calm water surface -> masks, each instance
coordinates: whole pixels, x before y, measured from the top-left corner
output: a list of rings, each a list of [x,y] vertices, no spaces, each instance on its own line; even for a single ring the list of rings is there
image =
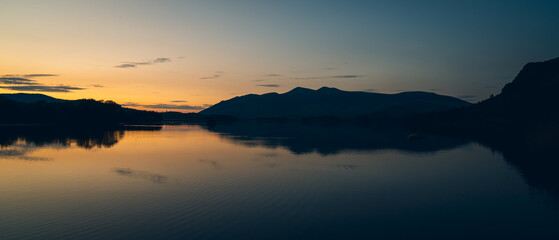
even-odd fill
[[[198,126],[165,126],[160,129],[137,129],[76,133],[44,132],[33,134],[37,130],[13,130],[0,138],[0,239],[299,239],[484,239],[497,238],[520,239],[557,239],[559,235],[559,212],[557,196],[552,190],[531,186],[519,167],[509,163],[501,154],[476,143],[426,135],[423,139],[407,140],[405,131],[315,126],[300,129],[278,126],[228,126],[207,130]]]

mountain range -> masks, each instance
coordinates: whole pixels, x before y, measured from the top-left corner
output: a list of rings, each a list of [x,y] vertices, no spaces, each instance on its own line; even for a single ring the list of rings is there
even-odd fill
[[[552,136],[559,135],[559,98],[555,95],[559,88],[559,57],[543,62],[535,62],[526,64],[513,81],[505,86],[499,94],[477,104],[473,104],[456,98],[425,92],[406,92],[395,94],[344,91],[334,88],[325,87],[315,90],[298,87],[286,93],[249,94],[223,101],[196,114],[164,113],[147,112],[125,108],[111,101],[79,100],[62,100],[39,94],[0,94],[0,108],[3,113],[0,123],[32,123],[81,121],[86,120],[91,123],[105,121],[109,118],[114,118],[108,122],[127,121],[134,121],[134,118],[151,119],[171,118],[186,121],[194,120],[198,122],[214,121],[216,116],[229,121],[235,118],[245,119],[274,118],[300,119],[329,117],[340,118],[356,118],[368,120],[389,119],[406,119],[416,125],[450,129],[451,128],[476,129],[483,131],[495,128],[500,128],[505,130],[534,127],[538,127],[544,132],[551,132]],[[85,119],[73,115],[79,114]]]
[[[244,119],[261,118],[289,118],[293,119],[331,116],[329,117],[348,118],[362,117],[373,118],[392,118],[424,113],[441,111],[455,108],[468,107],[470,103],[456,98],[425,92],[406,92],[394,94],[343,91],[335,88],[323,87],[317,90],[298,87],[284,94],[270,93],[260,95],[252,94],[241,96],[226,100],[200,112],[205,115],[226,115]]]

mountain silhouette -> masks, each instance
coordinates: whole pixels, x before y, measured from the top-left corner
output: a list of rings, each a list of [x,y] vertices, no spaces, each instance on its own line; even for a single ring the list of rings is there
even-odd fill
[[[21,93],[17,93],[15,94],[0,94],[0,97],[14,101],[19,102],[29,103],[44,102],[62,102],[67,100],[65,100],[55,98],[42,94],[33,94]]]
[[[317,90],[298,87],[284,94],[270,93],[260,95],[252,94],[241,96],[225,100],[199,113],[207,115],[227,115],[239,118],[303,118],[329,116],[343,118],[365,117],[372,118],[388,118],[399,117],[422,113],[441,111],[456,108],[469,106],[470,103],[456,98],[424,92],[406,92],[395,94],[388,94],[344,91],[334,88],[323,87]]]
[[[511,83],[505,85],[500,94],[496,96],[474,105],[468,110],[470,115],[478,115],[477,118],[491,118],[511,122],[526,122],[531,123],[544,121],[547,122],[557,122],[559,119],[559,111],[557,107],[559,103],[559,99],[556,95],[559,91],[559,57],[545,62],[534,62],[526,64]]]
[[[511,83],[505,85],[500,94],[466,108],[462,109],[457,109],[412,117],[410,121],[419,126],[437,125],[437,127],[445,126],[455,128],[480,131],[485,135],[490,135],[486,131],[516,132],[515,134],[527,130],[533,133],[539,131],[538,135],[559,135],[559,99],[556,95],[559,90],[559,57],[545,62],[534,62],[526,64]]]

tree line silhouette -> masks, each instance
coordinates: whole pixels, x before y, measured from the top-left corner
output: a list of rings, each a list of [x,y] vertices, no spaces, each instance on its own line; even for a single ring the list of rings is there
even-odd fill
[[[43,101],[27,103],[14,101],[4,97],[0,97],[0,109],[1,115],[0,120],[0,124],[44,124],[67,125],[88,125],[102,126],[113,125],[121,123],[160,123],[162,119],[161,115],[156,112],[144,111],[126,108],[122,107],[113,101],[108,101],[88,99],[84,99],[72,101],[49,102]]]

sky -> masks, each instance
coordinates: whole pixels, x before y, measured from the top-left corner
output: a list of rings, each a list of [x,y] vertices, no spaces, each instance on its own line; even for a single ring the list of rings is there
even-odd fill
[[[351,91],[394,93],[406,91],[425,91],[457,97],[474,103],[499,93],[504,84],[512,81],[525,63],[559,58],[559,1],[510,0],[506,1],[365,1],[303,0],[267,1],[263,0],[137,1],[94,1],[0,0],[0,93],[41,93],[64,99],[92,98],[115,101],[123,106],[160,111],[172,110],[187,112],[200,110],[224,100],[249,93],[286,92],[295,87],[318,88],[325,86]]]

